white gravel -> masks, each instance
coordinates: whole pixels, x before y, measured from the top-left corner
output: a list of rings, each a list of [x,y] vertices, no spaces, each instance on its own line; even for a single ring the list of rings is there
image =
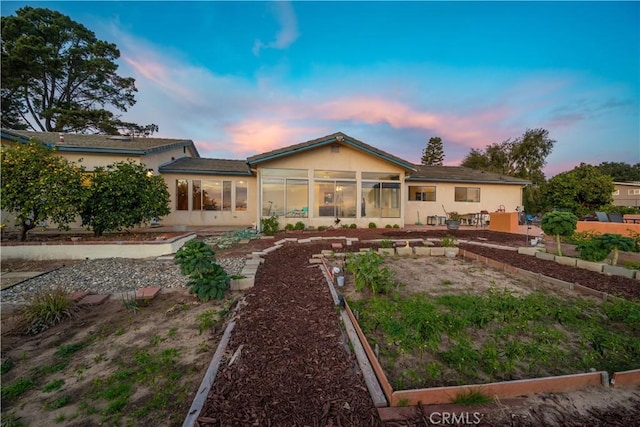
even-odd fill
[[[72,265],[63,267],[40,276],[29,279],[1,292],[0,297],[2,303],[23,303],[29,300],[31,295],[41,291],[60,287],[70,292],[77,291],[86,291],[97,294],[117,294],[136,290],[140,288],[157,286],[163,288],[187,287],[188,278],[180,273],[180,267],[169,261],[128,259],[124,258],[102,259],[88,260]],[[215,261],[222,266],[229,275],[239,274],[244,266],[244,258],[219,258]]]

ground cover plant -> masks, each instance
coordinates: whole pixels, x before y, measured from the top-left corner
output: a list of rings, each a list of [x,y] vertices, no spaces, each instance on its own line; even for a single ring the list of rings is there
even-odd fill
[[[593,299],[549,293],[546,289],[523,292],[505,279],[487,280],[481,290],[475,282],[466,287],[455,285],[459,278],[443,279],[442,272],[463,266],[463,261],[441,259],[442,265],[432,258],[415,277],[416,282],[423,281],[425,273],[441,278],[422,289],[414,283],[411,292],[401,291],[389,295],[373,294],[363,297],[348,299],[350,305],[358,314],[360,324],[372,345],[379,347],[379,358],[394,388],[405,389],[481,383],[586,372],[592,369],[612,372],[640,368],[640,305],[637,301],[615,300],[604,302]],[[412,278],[407,272],[411,262],[418,264],[423,260],[385,260],[388,267],[403,261],[403,266],[391,269],[397,274],[400,269],[404,274],[401,283],[406,284]],[[478,266],[469,264],[470,276]]]

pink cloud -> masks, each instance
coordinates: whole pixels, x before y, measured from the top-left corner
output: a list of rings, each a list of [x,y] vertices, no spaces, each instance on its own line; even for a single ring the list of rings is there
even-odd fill
[[[224,130],[229,134],[230,138],[229,144],[233,153],[247,155],[269,151],[281,147],[301,142],[308,139],[308,135],[318,135],[323,131],[317,128],[287,126],[286,124],[270,120],[258,119],[249,119],[239,123],[228,127]]]
[[[174,98],[190,99],[192,95],[191,91],[187,88],[179,84],[176,84],[175,76],[171,76],[170,68],[159,63],[151,60],[138,61],[128,56],[123,56],[123,58],[128,64],[132,66],[134,70],[158,85],[157,87],[163,89],[166,93],[171,93]]]

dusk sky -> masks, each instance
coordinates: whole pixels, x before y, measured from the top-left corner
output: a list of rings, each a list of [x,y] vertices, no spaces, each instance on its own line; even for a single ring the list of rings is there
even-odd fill
[[[584,162],[596,165],[604,161],[640,163],[640,2],[204,2],[57,2],[1,2],[1,15],[12,15],[22,6],[44,7],[64,13],[94,31],[99,38],[116,44],[121,52],[119,74],[136,78],[137,104],[121,118],[141,124],[158,123],[161,137],[193,139],[203,157],[242,159],[254,154],[313,139],[339,131],[417,164],[430,137],[443,138],[446,165],[458,165],[470,150],[520,136],[529,128],[546,128],[556,143],[545,170],[548,177]]]

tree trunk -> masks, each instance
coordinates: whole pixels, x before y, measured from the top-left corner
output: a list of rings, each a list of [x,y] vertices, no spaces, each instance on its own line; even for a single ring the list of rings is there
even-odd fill
[[[560,256],[562,256],[561,243],[560,239],[560,235],[558,234],[556,234],[557,250],[557,254]]]
[[[619,251],[617,246],[614,246],[613,251],[612,266],[616,266],[618,261],[619,255]]]
[[[26,241],[27,239],[27,232],[32,229],[35,228],[35,224],[33,223],[27,224],[26,222],[22,222],[21,233],[20,241]]]

